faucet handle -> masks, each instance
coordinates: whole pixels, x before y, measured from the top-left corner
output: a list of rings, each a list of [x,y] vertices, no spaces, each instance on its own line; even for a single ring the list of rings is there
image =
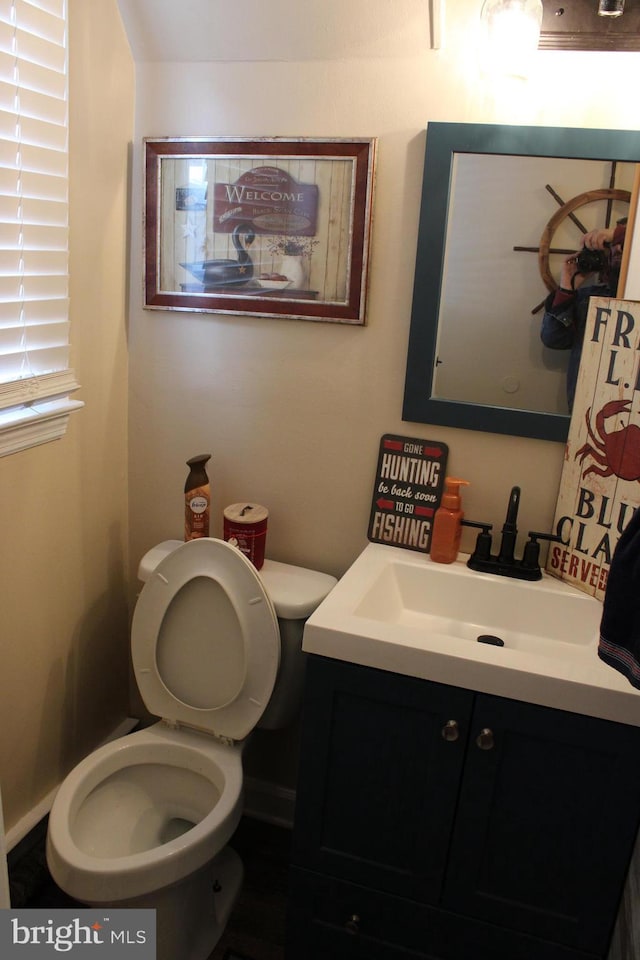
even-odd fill
[[[474,551],[470,560],[487,560],[490,558],[492,545],[492,537],[491,535],[492,525],[484,522],[476,522],[463,519],[462,524],[470,527],[479,528],[480,532],[477,537]]]
[[[537,540],[544,540],[552,542],[561,542],[561,537],[554,534],[549,534],[533,531],[528,532],[529,539],[525,545],[522,560],[522,567],[529,570],[534,570],[539,569],[539,559],[540,545]]]
[[[554,534],[531,531],[529,531],[528,535],[534,542],[538,539],[547,541],[552,542],[562,542],[561,536]]]

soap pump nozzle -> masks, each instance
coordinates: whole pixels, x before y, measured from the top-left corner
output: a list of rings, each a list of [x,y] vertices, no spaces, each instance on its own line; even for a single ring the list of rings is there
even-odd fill
[[[441,506],[446,509],[455,510],[461,509],[461,504],[460,487],[469,485],[469,481],[452,477],[445,477],[445,490],[442,497]]]

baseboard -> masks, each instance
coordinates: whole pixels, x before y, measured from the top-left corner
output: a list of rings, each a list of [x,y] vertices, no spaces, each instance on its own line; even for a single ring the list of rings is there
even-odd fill
[[[295,790],[283,787],[277,784],[251,777],[245,777],[244,788],[244,815],[290,829],[293,827],[296,795]]]

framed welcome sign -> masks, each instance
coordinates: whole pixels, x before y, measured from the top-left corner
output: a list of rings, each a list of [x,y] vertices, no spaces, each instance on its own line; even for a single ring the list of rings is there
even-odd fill
[[[372,139],[330,140],[270,138],[263,139],[147,138],[145,142],[145,307],[155,309],[244,314],[357,324],[365,324],[367,282],[376,140]]]

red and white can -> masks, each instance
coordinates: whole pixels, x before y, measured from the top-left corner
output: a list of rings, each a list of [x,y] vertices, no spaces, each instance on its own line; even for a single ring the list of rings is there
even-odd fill
[[[242,501],[226,507],[223,512],[224,540],[234,545],[260,570],[264,563],[268,514],[267,508],[259,504]]]

